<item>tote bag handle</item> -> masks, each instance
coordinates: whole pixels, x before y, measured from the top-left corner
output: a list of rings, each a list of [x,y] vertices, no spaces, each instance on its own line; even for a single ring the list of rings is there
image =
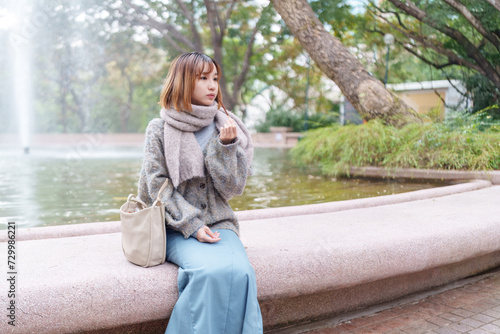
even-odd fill
[[[162,205],[161,200],[161,195],[166,188],[168,184],[169,180],[167,177],[164,183],[160,189],[158,193],[157,198],[153,204],[153,206],[160,206]]]

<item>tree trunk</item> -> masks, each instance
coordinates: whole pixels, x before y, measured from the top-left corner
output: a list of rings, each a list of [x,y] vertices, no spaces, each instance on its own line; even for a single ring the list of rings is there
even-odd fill
[[[382,83],[367,72],[362,65],[347,49],[341,42],[327,31],[316,16],[306,0],[271,0],[274,6],[292,32],[323,72],[338,85],[342,92],[365,120],[369,120],[377,118],[381,119],[387,123],[398,126],[413,122],[422,122],[417,113],[396,96],[386,89]]]

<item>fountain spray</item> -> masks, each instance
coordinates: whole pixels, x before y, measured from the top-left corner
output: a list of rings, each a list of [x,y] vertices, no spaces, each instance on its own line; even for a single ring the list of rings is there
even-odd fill
[[[14,7],[13,13],[18,20],[12,30],[10,48],[10,53],[13,59],[13,71],[14,105],[19,127],[18,129],[23,150],[26,155],[30,150],[30,130],[31,112],[33,107],[32,76],[32,51],[30,38],[34,33],[32,24],[21,18],[31,17],[32,6],[29,6],[25,1],[21,1],[22,5],[18,5]]]

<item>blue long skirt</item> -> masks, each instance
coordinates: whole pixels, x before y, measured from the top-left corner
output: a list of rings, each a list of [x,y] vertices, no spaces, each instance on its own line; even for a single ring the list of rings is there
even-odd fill
[[[250,264],[244,247],[236,234],[230,230],[218,230],[221,240],[212,244],[199,242],[193,237],[186,239],[180,233],[167,228],[167,261],[179,265],[178,276],[179,297],[175,305],[167,327],[166,334],[238,334],[242,333],[255,334],[263,333],[262,319],[257,297],[257,290],[254,270]]]

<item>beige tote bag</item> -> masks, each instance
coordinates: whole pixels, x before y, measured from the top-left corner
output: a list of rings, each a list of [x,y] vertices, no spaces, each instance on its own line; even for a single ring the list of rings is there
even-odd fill
[[[164,205],[161,201],[161,195],[168,184],[168,178],[159,191],[157,198],[150,208],[147,205],[133,194],[129,195],[126,203],[123,204],[120,209],[122,240],[122,248],[127,260],[139,266],[148,267],[159,265],[165,262],[166,252],[165,209]]]

